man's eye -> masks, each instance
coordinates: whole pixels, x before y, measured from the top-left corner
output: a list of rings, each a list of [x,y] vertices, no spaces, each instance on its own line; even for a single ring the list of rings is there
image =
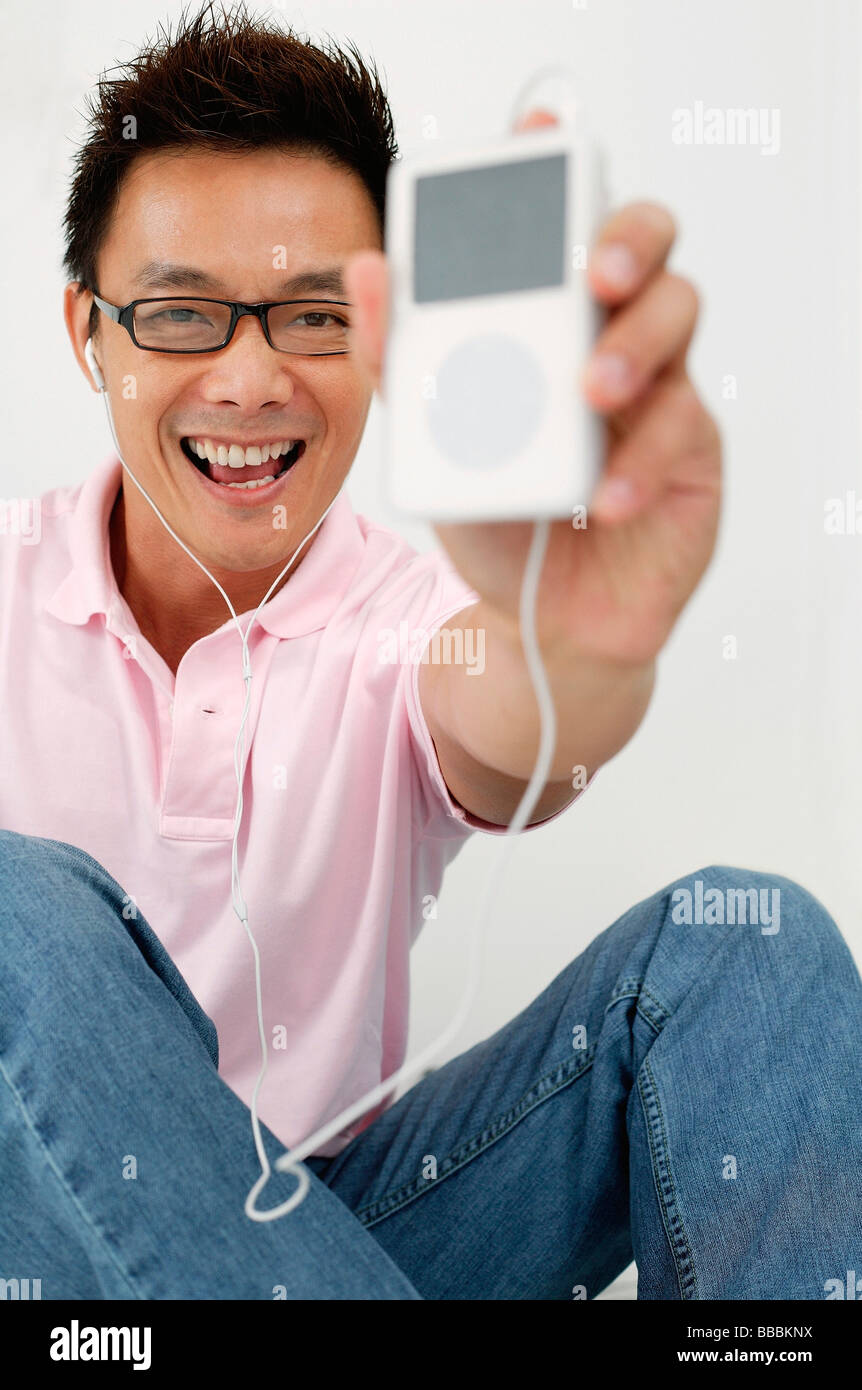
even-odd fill
[[[297,317],[294,322],[298,323],[302,320],[313,320],[318,321],[322,319],[329,319],[341,326],[346,326],[345,320],[336,315],[323,311],[309,311]],[[309,325],[312,327],[323,327],[324,325],[318,322],[314,322]]]
[[[149,316],[149,322],[164,322],[180,324],[195,322],[203,323],[209,321],[204,314],[192,309],[182,307],[178,307],[159,311]]]

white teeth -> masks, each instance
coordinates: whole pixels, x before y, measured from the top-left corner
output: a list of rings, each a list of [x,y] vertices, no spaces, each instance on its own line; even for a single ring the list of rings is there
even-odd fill
[[[263,478],[242,483],[236,482],[227,484],[228,488],[239,489],[254,489],[272,482],[275,480],[273,475],[269,475]]]
[[[237,469],[258,467],[270,460],[274,461],[288,454],[294,446],[295,441],[288,440],[271,442],[261,446],[215,445],[211,439],[188,438],[187,442],[191,452],[201,460],[206,460],[211,464]]]

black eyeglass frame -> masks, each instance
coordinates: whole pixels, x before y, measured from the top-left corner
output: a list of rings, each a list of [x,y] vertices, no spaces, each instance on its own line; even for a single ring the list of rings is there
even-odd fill
[[[302,298],[294,300],[263,302],[255,304],[196,296],[159,296],[134,300],[123,306],[114,305],[93,293],[94,304],[110,319],[126,329],[134,345],[141,350],[180,355],[202,354],[221,350],[230,344],[238,321],[247,314],[258,319],[269,347],[276,351],[298,356],[322,356],[349,354],[350,348],[321,352],[303,352],[277,347],[273,342],[269,331],[268,314],[271,309],[293,304],[329,304],[342,307],[353,307],[350,302]],[[137,340],[134,329],[134,311],[138,305],[163,302],[219,304],[230,309],[231,317],[225,339],[215,347],[176,349],[154,347],[142,344]]]

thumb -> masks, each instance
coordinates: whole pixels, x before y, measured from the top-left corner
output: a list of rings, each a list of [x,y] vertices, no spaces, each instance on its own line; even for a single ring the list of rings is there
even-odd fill
[[[373,390],[381,392],[385,346],[389,314],[389,292],[388,269],[384,252],[375,250],[362,250],[348,259],[343,272],[347,300],[353,305],[350,345],[355,358]]]

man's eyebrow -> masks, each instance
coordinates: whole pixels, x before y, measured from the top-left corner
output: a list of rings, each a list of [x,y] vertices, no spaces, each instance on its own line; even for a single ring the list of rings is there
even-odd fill
[[[298,274],[280,285],[280,292],[291,296],[312,292],[331,293],[344,298],[345,290],[341,269],[335,267]]]
[[[206,273],[193,267],[170,263],[152,261],[144,265],[134,278],[134,283],[144,288],[158,289],[165,288],[191,288],[203,290],[216,290],[222,287],[218,281]]]
[[[225,293],[225,285],[199,268],[171,263],[152,261],[143,266],[135,277],[134,284],[146,289],[192,289],[217,295]],[[337,267],[328,267],[317,270],[302,272],[282,282],[275,292],[290,297],[314,293],[329,293],[344,298],[345,291],[341,269]]]

